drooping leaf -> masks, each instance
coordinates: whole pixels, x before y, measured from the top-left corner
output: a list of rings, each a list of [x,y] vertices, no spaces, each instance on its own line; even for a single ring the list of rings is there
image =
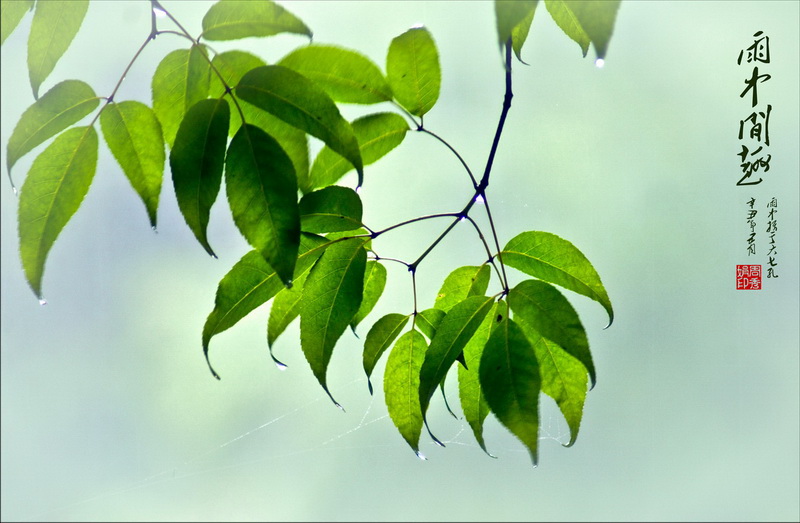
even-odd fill
[[[519,60],[521,48],[525,41],[539,0],[495,0],[494,4],[496,21],[496,26],[498,37],[498,42],[502,47],[511,37],[514,50]]]
[[[33,0],[22,0],[18,1],[4,1],[0,2],[0,45],[2,45],[7,37],[12,33],[24,16],[26,12],[32,8],[34,4]]]
[[[267,112],[243,100],[237,98],[238,106],[244,115],[246,122],[262,129],[275,139],[281,146],[292,161],[300,188],[306,193],[309,189],[308,181],[309,163],[308,140],[305,132],[288,124]],[[212,61],[212,65],[222,76],[228,86],[235,86],[244,74],[257,67],[266,66],[265,62],[255,55],[240,50],[232,50],[215,55]],[[230,95],[225,97],[231,105],[231,123],[228,136],[236,135],[242,123],[242,118]],[[210,78],[209,96],[215,98],[222,97],[226,91],[225,86],[215,73]]]
[[[353,121],[352,127],[359,144],[364,165],[369,165],[387,154],[402,142],[408,130],[408,125],[403,117],[395,113],[376,113],[361,117]],[[328,186],[336,182],[353,168],[351,164],[329,147],[324,147],[318,154],[313,163],[309,177],[311,186],[315,188]]]
[[[536,330],[517,316],[517,323],[526,335],[534,350],[538,362],[541,379],[541,390],[555,400],[570,428],[570,441],[564,446],[568,447],[575,443],[579,431],[587,389],[588,378],[584,365],[565,351],[555,343],[543,337]]]
[[[316,83],[336,102],[366,104],[388,101],[392,100],[392,91],[377,65],[361,53],[339,47],[315,44],[297,48],[280,60],[278,64],[296,71]]]
[[[436,388],[443,379],[452,365],[461,354],[465,346],[475,333],[494,302],[493,298],[482,296],[472,296],[453,306],[441,322],[432,339],[421,370],[419,391],[420,403],[424,417],[431,398]]]
[[[229,105],[222,99],[206,99],[199,102],[190,108],[180,125],[170,156],[170,164],[177,202],[186,222],[200,243],[210,255],[216,256],[208,243],[206,232],[211,208],[217,197],[221,183],[229,121]]]
[[[520,318],[546,338],[557,344],[581,363],[589,373],[593,387],[596,380],[596,372],[592,359],[586,334],[577,313],[564,296],[553,286],[542,281],[534,280],[527,280],[520,283],[509,292],[508,302],[516,318]]]
[[[355,332],[357,326],[372,310],[377,303],[382,294],[385,287],[387,276],[386,268],[382,264],[377,261],[372,260],[367,262],[364,278],[364,285],[363,298],[360,306],[350,323],[351,329]]]
[[[349,188],[337,186],[330,186],[307,194],[302,197],[299,204],[301,224],[302,230],[317,233],[344,231],[351,231],[362,227],[363,206],[360,198],[356,192]]]
[[[363,175],[363,165],[358,143],[351,126],[341,115],[335,104],[321,88],[300,74],[283,66],[263,66],[251,70],[242,77],[236,88],[236,94],[241,98],[274,115],[287,123],[320,139],[329,147],[344,157],[355,167],[359,174],[359,185]]]
[[[434,308],[447,312],[456,304],[471,296],[484,295],[488,287],[491,273],[488,263],[481,266],[466,266],[458,268],[451,272],[446,278],[435,300]]]
[[[434,41],[429,31],[423,27],[415,27],[393,39],[388,50],[386,68],[388,81],[396,100],[413,115],[422,116],[434,106],[439,96],[441,81],[441,73],[438,54]]]
[[[609,316],[609,326],[613,320],[613,310],[610,300],[598,274],[585,256],[571,243],[551,233],[538,231],[528,231],[520,234],[510,240],[500,254],[503,263],[542,280],[555,284],[588,297],[603,305]]]
[[[377,363],[381,356],[391,345],[405,326],[408,320],[409,316],[396,313],[390,313],[377,320],[370,329],[365,339],[363,357],[363,366],[368,379],[368,384],[371,395],[372,393],[372,386],[369,379]]]
[[[478,328],[475,334],[465,346],[463,350],[466,364],[458,367],[459,396],[464,418],[470,426],[476,440],[484,451],[488,454],[483,437],[483,424],[490,410],[481,389],[479,377],[480,362],[484,347],[487,342],[492,331],[507,315],[507,307],[504,302],[497,302]]]
[[[326,378],[327,368],[335,345],[356,313],[362,300],[365,266],[366,268],[366,252],[363,247],[364,240],[356,238],[340,241],[328,247],[312,269],[305,283],[301,302],[300,325],[301,347],[315,376],[326,392],[333,399],[328,390]]]
[[[588,35],[568,4],[563,0],[545,0],[545,5],[552,18],[565,34],[580,46],[583,56],[586,56],[591,41]]]
[[[266,261],[259,251],[253,250],[243,256],[220,281],[216,293],[214,308],[205,322],[202,338],[203,350],[208,360],[208,347],[212,337],[230,328],[252,311],[272,298],[285,286],[275,271]],[[328,240],[317,235],[302,233],[298,259],[295,269],[296,278],[308,271],[330,244]],[[218,377],[212,368],[214,375]]]
[[[420,370],[423,364],[427,348],[427,344],[423,336],[417,330],[411,330],[403,335],[397,342],[390,353],[384,375],[384,388],[385,400],[390,417],[400,433],[415,452],[419,455],[419,439],[423,422],[423,413],[419,400]]]
[[[157,221],[157,213],[165,160],[164,142],[160,124],[153,110],[138,101],[124,101],[119,103],[109,103],[100,116],[101,128],[106,142],[134,189],[142,200],[146,208],[151,226],[155,228]]]
[[[45,262],[50,249],[69,220],[79,207],[88,191],[96,171],[98,141],[96,132],[92,126],[69,129],[60,135],[34,160],[20,194],[18,213],[18,221],[21,261],[29,284],[38,298],[42,299],[41,287]]]
[[[565,0],[564,2],[570,10],[591,42],[599,59],[604,59],[613,30],[620,3],[620,0],[606,0],[599,2],[589,2],[577,0]]]
[[[539,367],[534,350],[521,328],[511,318],[504,318],[492,332],[485,346],[481,357],[479,377],[484,396],[490,408],[501,423],[523,442],[528,449],[534,466],[537,462],[539,417],[538,406],[541,383]]]
[[[202,22],[203,33],[200,37],[213,41],[232,40],[250,37],[264,37],[286,32],[312,36],[312,32],[301,20],[281,6],[269,0],[252,1],[244,0],[223,0],[214,4],[205,15]]]
[[[276,140],[257,127],[245,123],[231,140],[226,159],[226,192],[236,226],[251,245],[260,252],[286,283],[290,282],[293,276],[300,239],[300,219],[297,200],[297,184],[293,164]]]
[[[7,144],[7,167],[9,172],[17,160],[35,147],[74,124],[93,111],[99,105],[99,99],[89,85],[79,80],[66,80],[56,85],[24,111]]]
[[[415,318],[415,327],[419,329],[430,340],[432,340],[439,325],[440,325],[446,314],[443,310],[435,308],[429,308],[418,313]]]
[[[73,40],[84,20],[89,4],[89,0],[47,0],[36,3],[28,41],[28,64],[29,76],[34,98],[38,99],[38,92],[42,83],[50,74]]]
[[[210,66],[204,55],[204,51],[199,46],[194,46],[190,49],[180,49],[171,52],[164,57],[157,67],[152,79],[152,86],[153,108],[161,124],[165,142],[172,148],[180,125],[188,109],[207,97],[209,88]]]
[[[275,297],[271,305],[267,328],[268,345],[271,349],[275,341],[295,319],[299,314],[303,288],[306,277],[308,273],[306,272],[294,280],[292,287],[286,287],[279,291]]]

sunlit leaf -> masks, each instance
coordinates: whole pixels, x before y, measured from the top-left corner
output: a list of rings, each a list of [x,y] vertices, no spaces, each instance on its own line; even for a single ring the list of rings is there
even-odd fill
[[[435,308],[429,308],[418,313],[415,318],[415,327],[419,329],[429,340],[433,338],[439,325],[444,318],[446,314],[443,310]]]
[[[151,226],[155,228],[157,221],[157,213],[165,160],[164,142],[160,124],[153,110],[138,101],[125,101],[118,103],[109,103],[100,116],[101,127],[105,140],[114,156],[119,163],[132,186],[145,204]]]
[[[575,443],[579,431],[587,389],[588,378],[586,370],[582,363],[570,355],[555,343],[543,337],[533,328],[517,316],[516,321],[523,330],[534,349],[539,366],[541,381],[541,390],[555,400],[569,426],[571,435],[570,441],[564,446],[568,447]]]
[[[439,96],[441,80],[441,73],[438,54],[434,41],[429,31],[423,27],[415,27],[393,39],[388,50],[386,67],[388,80],[396,100],[413,115],[422,116],[434,106]]]
[[[352,127],[359,144],[364,165],[369,165],[384,156],[402,142],[408,130],[408,125],[403,117],[395,113],[377,113],[361,117],[353,121]],[[352,165],[341,156],[328,147],[324,147],[319,153],[315,159],[310,172],[310,183],[312,187],[324,187],[336,182],[349,171],[353,169]]]
[[[315,376],[325,391],[329,394],[326,377],[328,365],[335,345],[356,313],[362,300],[366,255],[363,239],[350,239],[338,242],[328,247],[312,269],[305,283],[301,307],[300,337],[302,349]]]
[[[300,190],[306,192],[310,189],[308,183],[309,161],[308,140],[305,132],[288,124],[267,112],[243,100],[237,98],[238,106],[244,115],[246,122],[260,128],[276,139],[292,161]],[[252,69],[266,65],[262,59],[247,52],[236,50],[216,54],[212,60],[212,65],[222,76],[229,87],[237,84],[243,75]],[[236,105],[232,100],[232,96],[224,97],[231,105],[231,123],[228,136],[234,136],[241,126],[242,119]],[[222,97],[226,90],[225,86],[216,74],[212,74],[210,79],[209,96],[215,98]]]
[[[542,281],[532,280],[525,280],[509,291],[508,302],[516,318],[520,318],[546,338],[554,342],[579,361],[589,373],[593,386],[596,380],[596,373],[589,347],[588,339],[577,313],[566,298],[553,286]]]
[[[277,293],[271,305],[267,328],[268,345],[271,349],[276,340],[294,320],[299,315],[303,288],[307,273],[307,271],[294,280],[291,288],[284,288]]]
[[[364,285],[363,298],[360,307],[351,321],[350,325],[354,332],[357,326],[372,310],[377,303],[382,294],[385,287],[387,276],[387,272],[385,267],[377,261],[372,260],[367,262],[364,278]]]
[[[37,2],[31,26],[28,42],[28,65],[29,75],[34,97],[38,99],[38,92],[42,83],[50,74],[71,43],[82,24],[88,9],[89,0],[47,0]]]
[[[534,15],[538,0],[495,0],[494,4],[496,21],[496,27],[498,35],[498,41],[501,46],[505,44],[510,37],[512,40],[512,46],[518,59],[521,59],[521,49],[527,37]]]
[[[591,42],[599,59],[604,59],[613,30],[620,3],[620,0],[608,0],[589,2],[582,0],[565,0],[565,2]]]
[[[300,238],[300,219],[297,200],[297,184],[292,163],[277,141],[257,127],[245,124],[232,139],[226,156],[226,193],[236,226],[251,245],[260,251],[285,282],[290,282],[293,276]]]
[[[458,366],[459,396],[464,418],[470,426],[474,436],[481,447],[488,455],[483,436],[483,424],[490,410],[482,391],[479,379],[480,362],[484,347],[492,331],[507,315],[507,308],[504,302],[497,302],[478,328],[475,334],[465,346],[463,352],[465,358],[466,366]]]
[[[490,266],[486,264],[479,266],[466,266],[458,268],[451,272],[446,278],[436,298],[434,307],[447,312],[456,304],[471,296],[484,295],[488,287],[490,276]]]
[[[98,137],[94,128],[90,126],[69,129],[60,135],[34,160],[20,194],[18,216],[21,261],[28,281],[35,294],[42,300],[41,286],[45,262],[49,251],[60,233],[81,204],[93,180],[97,162]]]
[[[436,388],[443,379],[452,365],[461,354],[465,346],[475,333],[494,302],[493,298],[482,296],[472,296],[453,306],[441,322],[432,339],[421,370],[419,394],[423,415],[426,413],[430,400]]]
[[[504,264],[515,268],[527,274],[548,282],[553,283],[588,297],[600,303],[606,310],[609,316],[609,325],[613,320],[613,310],[610,300],[597,272],[585,256],[571,243],[551,233],[538,231],[528,231],[520,234],[510,240],[500,254]]]
[[[213,5],[205,15],[202,22],[203,33],[201,37],[211,41],[230,40],[252,37],[264,37],[282,33],[294,33],[312,36],[311,30],[299,19],[280,5],[268,0],[251,1],[247,0],[222,0]]]
[[[200,47],[194,46],[190,49],[181,49],[170,52],[161,61],[157,67],[152,79],[152,86],[153,108],[161,124],[165,142],[172,148],[180,125],[189,108],[208,96],[210,67]]]
[[[5,41],[8,36],[12,33],[24,16],[26,12],[32,8],[34,4],[33,0],[20,0],[16,1],[4,1],[0,2],[0,45]]]
[[[175,143],[170,155],[170,163],[176,196],[181,211],[187,224],[201,244],[210,255],[215,256],[207,240],[207,229],[211,208],[217,197],[221,183],[229,121],[229,106],[224,100],[214,99],[207,99],[199,102],[190,108],[182,122],[175,138]]]
[[[212,337],[230,328],[252,311],[272,298],[285,286],[274,270],[258,251],[253,250],[243,256],[220,281],[216,293],[214,308],[205,322],[202,339],[204,353],[208,360],[208,347]],[[317,235],[302,233],[298,259],[295,270],[298,277],[308,270],[330,244],[328,240]]]
[[[538,363],[533,348],[521,328],[512,319],[504,318],[491,334],[481,357],[479,377],[485,399],[498,420],[525,444],[528,449],[534,466],[537,462],[539,417],[538,406],[541,382]]]
[[[277,63],[294,70],[316,83],[336,102],[368,104],[392,100],[392,91],[377,65],[361,53],[343,48],[325,45],[310,45],[297,48]]]
[[[389,355],[384,375],[384,390],[385,400],[390,417],[400,433],[415,452],[419,453],[419,439],[423,422],[423,413],[419,400],[420,370],[423,364],[427,348],[426,340],[417,330],[411,330],[403,335],[396,343]]]
[[[351,126],[341,115],[335,104],[321,88],[300,74],[282,66],[263,66],[251,70],[242,77],[236,88],[236,94],[241,98],[274,115],[287,123],[320,139],[329,147],[344,157],[355,167],[359,174],[359,181],[363,176],[363,165],[358,143]]]
[[[378,361],[387,348],[389,348],[408,322],[409,316],[396,313],[390,313],[377,320],[370,329],[365,339],[363,355],[363,366],[368,379],[368,384],[371,395],[372,393],[372,386],[369,379]]]
[[[363,208],[361,200],[357,193],[349,188],[337,186],[330,186],[304,195],[300,201],[299,205],[302,230],[317,233],[341,231],[351,231],[363,227],[361,223]]]
[[[576,42],[580,46],[583,56],[586,56],[591,40],[581,24],[574,14],[568,3],[563,0],[545,0],[545,5],[547,10],[553,19],[566,35]]]
[[[74,124],[93,111],[99,105],[99,99],[89,85],[79,80],[66,80],[56,85],[33,104],[25,110],[17,124],[7,144],[7,167],[9,172],[18,159],[34,148],[48,139]]]

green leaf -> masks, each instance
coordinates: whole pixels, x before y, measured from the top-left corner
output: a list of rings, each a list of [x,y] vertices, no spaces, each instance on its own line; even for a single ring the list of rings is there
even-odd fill
[[[520,54],[521,48],[525,41],[539,0],[495,0],[494,4],[496,20],[496,27],[498,35],[498,42],[502,47],[511,37],[512,41],[512,46],[517,56],[521,61]]]
[[[443,310],[435,308],[429,308],[418,313],[415,318],[415,327],[419,329],[424,335],[431,339],[435,336],[436,330],[444,318],[446,314]]]
[[[21,261],[29,284],[38,298],[42,299],[41,289],[44,266],[49,251],[62,230],[81,204],[91,184],[96,170],[98,141],[96,132],[92,126],[69,129],[60,135],[34,160],[20,194],[18,216]]]
[[[358,236],[364,241],[364,248],[369,251],[371,248],[371,239],[370,234],[364,227],[357,229],[349,231],[344,231],[332,232],[325,235],[328,240],[337,240],[345,238],[350,238]]]
[[[433,38],[427,29],[423,27],[416,27],[409,30],[392,40],[387,55],[387,77],[395,98],[399,103],[413,115],[422,116],[433,107],[439,96],[441,81],[441,73],[438,54]]]
[[[292,162],[275,139],[257,127],[245,123],[233,138],[228,149],[226,161],[226,190],[230,207],[237,227],[250,244],[260,252],[286,283],[292,280],[300,239],[300,219],[297,200],[297,184]]]
[[[423,412],[421,408],[419,399],[420,373],[428,346],[423,336],[417,330],[411,330],[402,336],[394,346],[388,358],[384,378],[384,388],[385,400],[390,417],[400,433],[415,452],[421,457],[419,450],[419,439],[423,422]]]
[[[585,256],[571,243],[551,233],[536,231],[528,231],[520,234],[510,240],[500,254],[503,263],[527,274],[576,292],[600,303],[606,310],[609,316],[609,326],[613,321],[613,310],[610,300],[598,274]]]
[[[102,131],[109,148],[120,165],[132,186],[144,203],[152,227],[156,228],[159,199],[162,182],[165,159],[164,142],[160,124],[153,110],[138,101],[124,101],[119,103],[109,103],[100,115],[100,122]]]
[[[204,51],[196,46],[189,49],[180,49],[171,52],[164,57],[157,67],[152,79],[152,86],[153,108],[161,124],[165,141],[172,149],[180,125],[189,108],[208,96],[210,69],[209,64],[204,55]]]
[[[221,280],[216,291],[215,306],[205,322],[202,339],[203,349],[207,359],[209,343],[212,337],[230,328],[252,311],[274,297],[285,286],[274,270],[259,252],[254,250],[244,255]],[[295,269],[295,275],[297,279],[312,266],[331,242],[319,236],[311,234],[302,234],[298,259]],[[216,373],[208,364],[212,372],[217,377]]]
[[[37,2],[31,26],[28,42],[28,65],[29,75],[34,97],[38,99],[38,92],[42,83],[53,70],[56,64],[66,51],[82,24],[88,9],[89,0],[48,0]]]
[[[359,172],[359,185],[363,176],[363,165],[358,143],[351,126],[341,115],[335,104],[321,88],[300,74],[281,66],[263,66],[251,70],[242,77],[236,88],[236,94],[241,98],[272,114],[289,124],[318,138],[335,151],[347,159]]]
[[[542,281],[532,280],[527,280],[520,283],[508,293],[508,302],[516,318],[520,318],[546,338],[557,344],[581,363],[589,373],[593,387],[596,381],[596,373],[585,332],[577,313],[564,296],[554,287]]]
[[[267,329],[268,345],[271,349],[275,341],[295,319],[299,315],[304,283],[308,273],[306,272],[294,280],[292,287],[280,290],[275,297],[270,308]]]
[[[372,393],[372,386],[369,379],[377,363],[381,356],[391,345],[405,326],[408,320],[409,316],[396,313],[390,313],[377,320],[370,329],[365,339],[363,357],[363,366],[368,379],[368,384],[371,395]]]
[[[388,153],[402,142],[408,130],[408,125],[403,117],[395,113],[376,113],[361,117],[353,121],[352,127],[360,147],[361,156],[365,166],[373,163]],[[315,159],[310,172],[310,185],[315,188],[328,186],[335,183],[353,168],[351,164],[329,147],[324,147],[319,153]]]
[[[325,391],[337,405],[327,388],[326,378],[327,368],[335,345],[358,310],[362,299],[366,258],[366,252],[363,247],[365,239],[350,239],[337,242],[326,250],[312,269],[306,281],[301,303],[300,324],[301,343],[302,349],[313,372]]]
[[[236,98],[239,107],[244,115],[246,122],[260,128],[277,140],[292,161],[300,188],[306,193],[310,189],[308,183],[309,161],[308,140],[305,132],[284,122],[276,117],[243,100]],[[252,69],[266,65],[259,57],[243,51],[232,50],[215,55],[212,61],[214,68],[222,75],[227,85],[232,86],[237,84],[243,75]],[[231,122],[229,134],[232,138],[242,125],[242,119],[238,110],[232,100],[233,96],[225,96],[231,106]],[[226,92],[225,86],[215,73],[210,79],[209,96],[213,98],[221,98]]]
[[[533,348],[538,362],[541,379],[541,390],[555,400],[569,426],[571,435],[570,440],[564,447],[572,446],[576,440],[579,431],[587,389],[587,373],[584,365],[565,351],[555,343],[545,338],[537,331],[519,318],[517,318],[518,325],[522,328]]]
[[[455,305],[446,315],[436,330],[427,353],[421,370],[419,394],[423,417],[426,413],[430,400],[436,388],[443,379],[452,365],[462,352],[465,346],[475,333],[494,302],[494,298],[482,296],[472,296]]]
[[[33,104],[25,110],[17,124],[7,144],[7,168],[9,172],[17,160],[35,147],[74,124],[93,111],[99,105],[99,99],[89,85],[79,80],[66,80],[56,85]]]
[[[464,417],[472,429],[474,437],[484,451],[488,454],[483,437],[483,423],[490,410],[480,385],[479,374],[481,357],[485,346],[494,327],[507,316],[507,307],[504,302],[497,302],[481,323],[475,334],[465,346],[463,350],[466,364],[458,367],[459,396]]]
[[[488,287],[491,273],[488,263],[481,266],[466,266],[458,268],[451,272],[446,278],[436,298],[434,307],[447,312],[456,304],[471,296],[484,295]]]
[[[34,4],[33,0],[15,1],[4,1],[0,2],[0,45],[5,41],[8,36],[12,33],[24,16],[26,12],[32,8]]]
[[[363,208],[361,200],[357,193],[349,188],[337,186],[331,186],[309,193],[302,197],[299,204],[301,224],[302,230],[316,233],[346,231],[351,231],[363,227],[361,223]]]
[[[232,40],[250,37],[264,37],[284,33],[291,33],[302,34],[312,37],[312,32],[302,21],[279,5],[267,0],[255,1],[241,0],[222,0],[213,5],[203,18],[202,23],[203,32],[201,37],[212,41]]]
[[[563,0],[545,0],[545,6],[553,19],[566,35],[576,42],[580,46],[583,56],[586,56],[591,41],[588,35],[568,4]]]
[[[290,68],[316,83],[320,87],[336,102],[366,104],[378,103],[392,100],[392,91],[378,66],[365,56],[355,51],[327,45],[309,45],[298,48],[280,60],[278,65]]]
[[[214,99],[206,99],[197,103],[189,109],[179,128],[170,157],[173,182],[178,203],[185,220],[201,244],[209,254],[216,257],[208,242],[206,233],[211,207],[215,201],[221,185],[222,175],[229,121],[229,106],[224,100]]]
[[[538,405],[541,382],[538,363],[533,348],[521,328],[511,318],[504,318],[494,330],[484,348],[480,365],[480,382],[486,401],[498,420],[525,444],[529,451],[534,466],[537,462],[538,431],[539,423]]]
[[[593,45],[598,59],[604,59],[613,30],[620,3],[620,0],[609,0],[590,2],[579,0],[565,0],[565,3],[572,13]]]
[[[377,303],[382,294],[385,287],[387,276],[386,268],[378,262],[372,260],[367,262],[364,278],[363,297],[360,307],[353,318],[350,323],[351,329],[355,332],[357,326],[372,310]]]

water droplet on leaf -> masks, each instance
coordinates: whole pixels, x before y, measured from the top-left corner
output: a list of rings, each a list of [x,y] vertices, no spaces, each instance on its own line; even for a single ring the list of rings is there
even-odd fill
[[[427,459],[427,457],[423,455],[419,450],[415,451],[415,452],[418,458],[424,461],[428,460]]]
[[[47,304],[47,300],[44,298],[42,297],[38,299],[40,306],[43,306]]]
[[[600,58],[597,58],[595,62],[595,66],[598,68],[603,68],[604,66],[604,59]]]

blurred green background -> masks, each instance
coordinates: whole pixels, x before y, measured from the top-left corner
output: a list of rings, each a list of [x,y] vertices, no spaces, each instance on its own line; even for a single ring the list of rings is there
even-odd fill
[[[157,235],[150,230],[143,206],[103,144],[90,194],[51,250],[43,283],[48,305],[41,307],[25,282],[17,254],[16,197],[2,174],[2,520],[800,520],[800,404],[798,242],[800,2],[622,2],[603,70],[560,31],[540,4],[522,56],[531,66],[514,65],[514,97],[488,193],[502,243],[524,230],[542,230],[561,235],[582,250],[598,269],[615,307],[616,322],[606,331],[603,308],[579,295],[568,294],[588,331],[599,383],[589,394],[577,445],[566,450],[567,429],[552,401],[543,398],[539,468],[532,468],[524,447],[491,417],[486,424],[487,457],[474,442],[466,422],[449,417],[438,395],[432,405],[431,427],[448,448],[439,448],[423,433],[422,450],[430,460],[418,461],[387,417],[380,385],[370,398],[361,366],[361,341],[346,333],[337,346],[330,368],[329,387],[348,412],[336,410],[314,379],[299,349],[297,323],[278,340],[275,354],[290,366],[282,373],[270,361],[266,345],[266,305],[211,342],[211,359],[223,380],[213,380],[202,357],[200,334],[219,280],[247,249],[222,201],[213,208],[209,237],[220,259],[208,258],[180,217],[167,175],[162,193]],[[441,98],[424,123],[458,149],[475,172],[482,172],[502,103],[503,81],[491,2],[301,2],[283,2],[315,32],[314,41],[358,49],[383,67],[390,39],[419,22],[428,26],[438,45],[443,73]],[[421,214],[459,210],[472,192],[465,174],[447,149],[423,134],[410,133],[401,147],[366,171],[365,221],[375,229]],[[80,33],[41,91],[66,78],[82,78],[100,94],[109,93],[151,26],[148,2],[93,2]],[[738,97],[749,71],[735,60],[759,29],[771,37],[770,81],[759,86],[759,102],[771,104],[771,167],[759,187],[738,187],[738,121],[748,116],[748,103]],[[745,201],[752,196],[761,204],[778,197],[779,279],[765,280],[763,291],[735,291],[735,264],[765,263],[766,233],[759,232],[760,254],[746,257]],[[30,14],[2,47],[2,165],[6,143],[21,113],[33,102],[24,62]],[[443,277],[456,266],[481,263],[485,257],[471,229],[463,226],[420,266],[418,284],[421,303],[431,305]],[[160,58],[185,41],[165,34],[149,45],[116,97],[150,102],[149,80]],[[415,257],[446,224],[426,222],[379,242],[381,256]],[[390,265],[388,290],[359,333],[385,312],[412,310],[410,280],[403,269]],[[212,45],[216,49],[247,48],[273,62],[306,40],[285,35]],[[167,1],[163,4],[195,35],[210,2]],[[13,175],[19,187],[39,147],[16,164]],[[345,107],[348,119],[377,108]],[[456,379],[448,379],[448,398],[457,405]],[[381,384],[384,356],[373,379]]]

